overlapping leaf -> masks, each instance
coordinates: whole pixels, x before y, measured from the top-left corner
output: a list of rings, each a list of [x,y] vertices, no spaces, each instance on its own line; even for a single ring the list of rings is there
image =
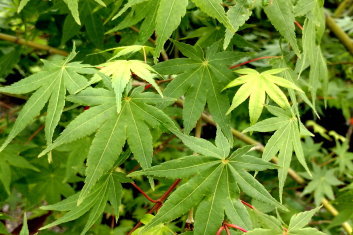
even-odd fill
[[[122,9],[112,18],[115,19],[123,15],[130,7],[132,12],[137,11],[143,8],[143,11],[136,18],[136,14],[130,20],[129,15],[123,20],[129,22],[125,26],[131,26],[143,20],[141,27],[142,32],[138,40],[139,43],[144,43],[151,35],[155,31],[157,36],[156,45],[156,49],[154,53],[154,58],[156,59],[163,49],[164,44],[172,34],[178,27],[181,21],[181,19],[186,13],[186,9],[188,5],[188,0],[157,0],[159,1],[151,0],[133,0],[126,3]],[[236,31],[234,26],[231,23],[222,5],[221,6],[222,0],[192,0],[201,10],[211,17],[215,18],[225,26],[231,34]],[[116,27],[111,31],[121,30],[122,26]]]
[[[13,173],[11,168],[13,167],[33,170],[38,172],[39,170],[28,161],[26,159],[19,155],[19,153],[29,148],[25,146],[11,145],[7,148],[7,149],[0,153],[0,180],[3,185],[5,190],[7,191],[5,192],[9,194],[11,193],[10,186],[12,179],[12,177]]]
[[[231,30],[227,28],[226,30],[225,37],[223,45],[223,47],[225,50],[228,46],[234,34],[239,28],[241,26],[249,19],[252,13],[252,7],[253,7],[249,0],[238,0],[234,6],[230,8],[227,12],[227,15],[235,31],[231,31]]]
[[[156,75],[154,69],[147,64],[141,61],[137,60],[116,60],[100,65],[104,67],[100,71],[106,75],[111,77],[112,81],[112,86],[115,92],[117,108],[117,112],[119,113],[122,107],[121,103],[122,95],[126,87],[131,79],[132,73],[145,80],[153,86],[158,92],[162,96],[162,92],[154,80],[154,78]]]
[[[298,160],[308,173],[310,172],[307,166],[304,155],[303,150],[300,139],[300,135],[310,135],[310,134],[301,123],[291,112],[283,110],[277,107],[271,106],[267,106],[268,111],[277,117],[271,118],[261,121],[250,127],[244,130],[244,132],[250,132],[254,131],[261,132],[270,132],[275,131],[275,132],[268,141],[266,145],[262,156],[263,160],[268,161],[272,158],[279,152],[278,159],[279,157],[278,164],[280,167],[278,170],[279,185],[280,191],[280,197],[282,197],[283,188],[290,164],[293,152],[295,153]]]
[[[288,227],[283,225],[281,221],[272,216],[267,215],[257,211],[256,215],[261,222],[263,223],[265,228],[257,228],[253,230],[245,233],[251,235],[284,235],[282,234],[291,235],[322,235],[326,234],[314,228],[310,228],[306,227],[315,213],[319,211],[320,207],[307,211],[295,214],[291,217]]]
[[[221,0],[192,0],[200,9],[208,15],[212,17],[217,19],[220,22],[228,29],[232,32],[233,32],[234,34],[235,30],[233,26],[230,22],[229,19],[226,14],[222,5],[223,1]]]
[[[280,33],[289,43],[293,49],[296,54],[300,57],[300,53],[296,38],[294,21],[295,21],[293,10],[292,2],[285,0],[271,0],[269,6],[264,7],[264,11],[271,22],[274,26]]]
[[[286,69],[273,69],[260,73],[253,69],[246,68],[248,69],[242,69],[236,70],[236,72],[243,75],[228,84],[224,89],[230,88],[236,86],[242,85],[236,93],[233,99],[231,107],[228,109],[227,114],[228,114],[242,103],[249,97],[249,112],[250,120],[251,124],[255,124],[259,118],[262,112],[265,102],[266,94],[276,103],[283,108],[289,108],[290,105],[286,96],[278,86],[279,86],[296,90],[300,92],[304,92],[300,88],[293,83],[283,78],[273,75],[284,71]]]
[[[345,141],[345,142],[341,144],[337,141],[336,143],[336,147],[333,150],[333,151],[337,156],[336,161],[335,159],[335,164],[336,166],[337,164],[340,175],[344,175],[345,173],[348,177],[352,176],[353,168],[353,153],[351,152],[349,152],[349,146],[348,141]]]
[[[246,56],[246,53],[223,51],[225,52],[218,52],[218,42],[207,49],[206,54],[197,46],[193,47],[187,44],[176,42],[174,43],[178,48],[187,58],[180,58],[167,61],[158,64],[154,67],[160,74],[178,74],[174,80],[170,82],[164,91],[164,95],[176,98],[185,95],[185,100],[183,112],[184,129],[187,134],[194,128],[207,102],[208,108],[214,119],[230,141],[232,139],[232,135],[230,131],[229,118],[224,115],[229,106],[229,102],[227,96],[221,93],[221,89],[232,79],[232,74],[226,65],[233,63]]]
[[[325,27],[325,17],[323,5],[323,1],[312,1],[302,0],[298,2],[295,8],[296,15],[306,15],[306,19],[304,23],[303,30],[303,36],[302,40],[303,50],[303,56],[297,63],[297,70],[299,74],[304,70],[310,66],[309,79],[309,89],[311,93],[312,97],[312,103],[315,104],[317,91],[320,87],[322,89],[324,96],[327,94],[328,84],[328,72],[326,62],[321,50],[320,43]]]
[[[49,224],[41,228],[41,230],[49,228],[64,223],[74,220],[80,217],[89,212],[88,219],[83,230],[82,229],[81,235],[84,235],[98,220],[102,215],[108,200],[112,207],[113,207],[116,218],[118,218],[119,214],[119,207],[121,199],[122,192],[122,188],[121,183],[126,183],[131,181],[121,173],[113,172],[104,176],[95,186],[94,190],[91,191],[80,205],[76,205],[79,199],[79,192],[58,203],[51,205],[41,207],[41,209],[45,210],[64,211],[68,211],[64,216]]]
[[[67,58],[50,61],[44,61],[44,65],[43,70],[9,86],[5,87],[0,87],[0,92],[15,94],[23,94],[35,91],[23,107],[8,137],[1,147],[0,151],[4,149],[25,127],[31,123],[44,107],[47,102],[48,104],[45,125],[45,133],[47,144],[51,144],[54,131],[60,119],[65,103],[66,90],[71,94],[75,94],[84,88],[87,84],[87,80],[82,74],[92,74],[96,72],[91,65],[83,64],[79,62],[71,62],[76,55],[75,49],[73,50]]]
[[[188,136],[183,134],[179,135],[183,142],[194,151],[202,155],[196,156],[188,156],[178,159],[166,162],[156,166],[137,172],[130,174],[131,176],[142,175],[172,178],[192,178],[174,192],[170,196],[158,213],[153,219],[145,228],[147,230],[159,224],[173,220],[182,215],[193,207],[197,207],[195,218],[195,228],[194,232],[197,234],[214,234],[221,225],[224,218],[225,213],[232,222],[240,222],[237,213],[246,213],[245,208],[241,206],[237,201],[239,197],[239,188],[245,193],[273,206],[286,209],[272,197],[262,184],[261,184],[250,174],[246,171],[258,171],[274,168],[276,166],[248,154],[252,146],[242,147],[229,155],[230,146],[228,141],[219,130],[218,132],[216,146],[206,140]],[[252,227],[248,223],[244,227]],[[235,212],[236,208],[240,211]]]
[[[154,127],[160,123],[164,124],[168,129],[178,130],[171,119],[160,110],[149,104],[154,104],[165,101],[167,99],[162,99],[156,94],[147,92],[142,94],[143,87],[134,89],[130,96],[125,96],[122,102],[122,107],[119,113],[116,112],[116,99],[113,91],[102,88],[89,88],[69,98],[72,102],[93,106],[84,112],[71,122],[56,140],[43,151],[39,156],[42,156],[53,149],[63,144],[71,142],[75,140],[91,134],[97,131],[89,151],[87,162],[85,185],[80,195],[79,202],[83,200],[100,177],[110,169],[112,165],[117,159],[125,144],[127,142],[134,156],[143,168],[147,168],[151,166],[153,149],[152,142],[152,137],[150,131],[150,127]]]

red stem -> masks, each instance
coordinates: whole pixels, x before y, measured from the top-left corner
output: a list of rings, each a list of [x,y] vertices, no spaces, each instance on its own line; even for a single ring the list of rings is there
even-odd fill
[[[133,182],[131,182],[131,185],[135,187],[146,199],[153,203],[158,203],[159,201],[159,199],[155,200],[150,197],[138,186]]]
[[[227,235],[231,235],[231,233],[228,227],[226,225],[225,228]]]
[[[222,231],[226,229],[225,228],[224,226],[221,226],[217,232],[216,235],[221,235]]]
[[[232,224],[224,223],[224,226],[233,228],[239,230],[243,232],[249,232],[247,230],[239,226]]]
[[[244,205],[250,207],[248,208],[255,209],[253,208],[255,207],[250,204],[242,200],[241,199],[241,203],[244,204]]]
[[[299,29],[303,30],[303,26],[297,21],[294,21],[295,24]]]
[[[283,56],[263,56],[265,57],[261,57],[250,60],[236,65],[230,67],[228,68],[233,69],[249,63],[264,59],[276,58],[280,58]]]
[[[43,125],[41,125],[28,139],[26,143],[27,144],[31,141],[39,134],[41,130],[43,130],[45,126]]]
[[[163,203],[174,189],[176,188],[179,183],[180,183],[181,179],[178,179],[173,182],[173,183],[168,189],[159,199],[153,201],[156,201],[155,204],[147,213],[150,214],[154,212],[159,210],[159,209],[163,204]],[[142,225],[142,222],[140,221],[129,231],[128,235],[132,234],[134,231]],[[147,193],[146,195],[143,196],[147,196]],[[136,186],[138,187],[139,186],[135,185]],[[140,190],[142,191],[141,193],[144,191]]]

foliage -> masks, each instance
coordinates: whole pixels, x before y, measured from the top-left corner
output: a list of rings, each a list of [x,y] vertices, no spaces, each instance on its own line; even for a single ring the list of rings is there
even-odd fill
[[[75,0],[36,1],[32,0],[5,0],[0,3],[0,121],[0,234],[7,234],[194,234],[322,234],[339,234],[351,231],[353,183],[352,122],[353,98],[352,55],[343,40],[352,35],[352,9],[336,10],[334,22],[341,33],[337,39],[325,29],[325,14],[335,10],[339,1],[333,0]]]

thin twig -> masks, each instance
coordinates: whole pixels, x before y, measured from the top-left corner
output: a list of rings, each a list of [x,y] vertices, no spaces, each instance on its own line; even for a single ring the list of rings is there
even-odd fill
[[[230,230],[228,226],[224,226],[226,231],[227,235],[231,235],[231,234]]]
[[[297,21],[294,21],[295,24],[299,29],[303,30],[303,26]]]
[[[247,232],[247,230],[239,226],[232,224],[224,223],[224,226],[232,228],[239,230],[243,232]]]
[[[133,182],[129,183],[135,188],[148,200],[153,203],[157,203],[161,201],[157,200],[159,199],[155,200],[153,199],[146,194],[148,193],[146,193],[138,186]]]
[[[255,207],[248,203],[242,200],[241,199],[241,203],[248,207],[252,209],[255,209]]]
[[[339,40],[346,48],[351,55],[353,55],[353,41],[342,29],[335,21],[332,17],[327,14],[326,15],[326,24],[329,29],[334,33]]]
[[[282,58],[282,56],[263,56],[265,57],[261,57],[250,60],[236,65],[230,67],[230,69],[233,69],[249,63],[264,59],[278,58]]]
[[[28,46],[33,48],[41,50],[45,50],[49,52],[50,53],[57,54],[65,56],[69,55],[68,54],[68,52],[52,47],[45,45],[33,42],[34,41],[28,41],[24,39],[20,38],[10,35],[2,33],[0,33],[0,39],[8,41],[22,45]]]
[[[348,7],[353,5],[353,0],[343,0],[340,4],[335,11],[333,15],[336,18],[341,17],[346,9],[348,9]]]
[[[222,225],[216,233],[216,235],[221,235],[223,230],[225,230],[225,227],[223,226]]]
[[[2,107],[6,109],[12,109],[12,106],[7,104],[4,102],[0,101],[0,107]]]
[[[329,211],[332,215],[336,216],[340,213],[332,206],[328,200],[324,198],[323,200],[322,198],[322,203],[324,207],[325,207],[327,211]],[[345,230],[348,234],[351,234],[353,230],[352,229],[351,225],[347,222],[343,222],[345,223],[342,223],[342,225]]]
[[[154,212],[159,210],[159,209],[163,204],[163,203],[171,193],[177,186],[180,183],[181,179],[178,179],[173,182],[173,183],[168,189],[158,200],[159,201],[155,203],[155,205],[146,213],[150,214]],[[129,231],[128,235],[132,234],[132,233],[142,225],[142,222],[140,221]]]
[[[28,139],[26,142],[26,144],[27,144],[35,138],[40,132],[40,131],[44,129],[44,125],[41,125]]]

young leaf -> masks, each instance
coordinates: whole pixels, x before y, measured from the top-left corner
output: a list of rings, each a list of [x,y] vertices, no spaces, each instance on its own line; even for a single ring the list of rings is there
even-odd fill
[[[304,92],[293,83],[283,78],[272,75],[284,71],[284,69],[274,69],[259,73],[255,70],[251,69],[240,69],[235,72],[245,75],[234,80],[227,85],[224,89],[230,88],[236,86],[242,85],[236,93],[233,99],[232,106],[228,109],[227,114],[228,114],[242,103],[250,96],[249,107],[249,112],[250,120],[251,124],[255,124],[259,118],[262,112],[265,100],[265,93],[276,103],[283,108],[287,108],[290,106],[287,98],[285,95],[278,87],[279,86],[296,90],[300,92]]]
[[[111,77],[112,81],[112,86],[115,92],[117,107],[118,114],[121,110],[121,103],[122,95],[126,87],[130,80],[133,73],[142,79],[143,79],[149,83],[157,90],[159,94],[163,97],[162,93],[156,82],[153,80],[156,75],[154,69],[147,64],[141,61],[135,60],[116,60],[100,65],[104,67],[100,71],[106,75]]]
[[[22,109],[8,137],[1,147],[0,152],[28,125],[29,125],[40,112],[48,101],[49,101],[47,110],[45,130],[47,145],[51,144],[54,131],[58,123],[65,104],[66,89],[71,94],[75,94],[84,88],[87,83],[87,79],[81,74],[91,74],[95,73],[95,69],[91,68],[92,66],[79,63],[81,62],[71,62],[76,55],[75,48],[66,59],[59,59],[52,61],[44,61],[44,66],[43,70],[9,86],[5,87],[0,87],[0,92],[15,94],[22,94],[36,91],[29,99]]]

